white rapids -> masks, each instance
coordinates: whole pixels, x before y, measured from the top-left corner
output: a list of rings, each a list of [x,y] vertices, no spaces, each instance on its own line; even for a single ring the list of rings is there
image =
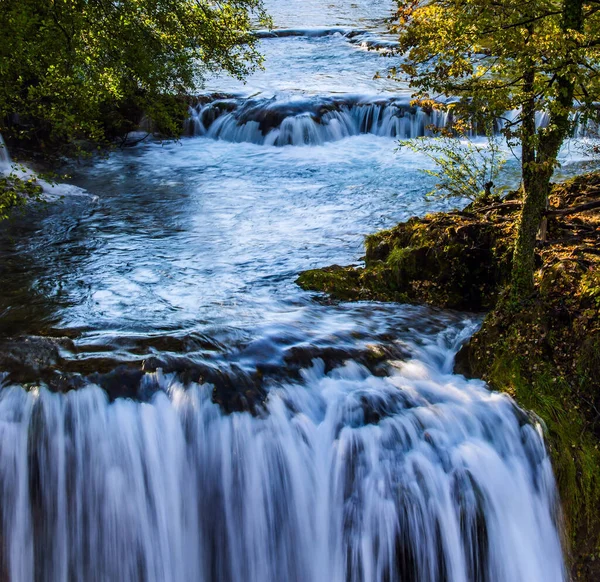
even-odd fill
[[[559,582],[565,579],[559,531],[559,509],[553,474],[539,428],[505,396],[487,391],[485,384],[451,374],[454,352],[471,328],[451,329],[414,348],[414,359],[399,364],[390,377],[375,377],[352,360],[325,375],[320,359],[303,372],[303,381],[271,391],[265,414],[236,413],[225,416],[211,400],[211,385],[182,386],[175,376],[147,375],[143,382],[159,384],[161,390],[149,404],[120,399],[109,405],[104,393],[95,385],[60,396],[42,389],[28,393],[19,387],[5,387],[0,393],[0,497],[4,574],[13,581],[228,582],[377,582],[381,581],[456,582]]]

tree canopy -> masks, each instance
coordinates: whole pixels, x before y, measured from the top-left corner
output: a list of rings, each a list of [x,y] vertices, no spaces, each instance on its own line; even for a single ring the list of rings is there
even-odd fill
[[[576,117],[580,122],[597,117],[600,98],[600,0],[399,0],[394,29],[399,34],[400,52],[404,55],[399,69],[408,76],[420,99],[437,100],[441,95],[460,99],[452,106],[458,113],[500,119],[508,112],[516,112],[503,127],[508,138],[521,143],[524,202],[514,260],[513,285],[518,291],[527,293],[533,289],[534,251],[536,235],[544,213],[550,184],[561,145],[572,130]]]
[[[206,71],[222,70],[241,78],[261,61],[250,28],[255,21],[268,21],[260,0],[230,0],[226,2],[207,0],[3,0],[0,4],[0,28],[4,41],[0,45],[0,130],[8,138],[32,142],[38,147],[69,143],[82,139],[100,142],[132,129],[143,112],[163,131],[177,133],[185,108],[182,96],[196,91]]]

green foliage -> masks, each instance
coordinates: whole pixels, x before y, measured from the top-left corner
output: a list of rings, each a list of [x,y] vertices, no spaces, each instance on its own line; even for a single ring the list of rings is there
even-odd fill
[[[438,180],[434,189],[427,195],[434,198],[455,198],[476,201],[489,196],[496,183],[507,160],[502,153],[498,139],[493,136],[489,136],[486,142],[474,141],[468,138],[463,138],[448,136],[433,137],[425,137],[400,141],[400,148],[407,148],[414,152],[423,154],[437,166],[434,170],[424,169],[423,172],[434,177]]]
[[[7,175],[0,175],[0,221],[9,217],[11,211],[16,207],[24,205],[27,201],[40,199],[42,189],[33,177],[22,179],[14,172]]]
[[[558,153],[565,139],[571,133],[576,115],[581,120],[598,120],[599,112],[596,104],[600,99],[600,11],[597,0],[448,0],[397,0],[398,8],[393,28],[399,35],[399,52],[404,57],[396,73],[408,76],[411,86],[417,89],[416,98],[431,108],[438,100],[437,95],[454,96],[459,99],[445,107],[462,120],[471,118],[476,122],[503,118],[507,112],[516,112],[514,118],[505,118],[504,135],[512,142],[521,144],[523,205],[513,260],[512,289],[515,298],[527,297],[534,292],[535,249],[536,239],[546,208],[551,179],[558,162]],[[548,123],[535,123],[542,115]]]
[[[204,0],[6,0],[0,2],[0,30],[5,41],[0,44],[0,130],[7,138],[31,143],[41,148],[69,143],[76,146],[79,139],[102,143],[135,128],[144,113],[160,130],[177,135],[181,128],[179,123],[186,110],[185,97],[201,85],[205,72],[219,70],[241,78],[261,62],[250,27],[256,20],[269,24],[260,0],[231,0],[225,3]]]
[[[543,141],[556,130],[557,117],[578,110],[580,118],[597,118],[598,110],[595,104],[600,97],[600,13],[596,3],[579,0],[535,0],[528,2],[516,0],[458,0],[454,3],[443,0],[398,0],[398,11],[393,29],[400,35],[400,52],[407,56],[398,70],[409,77],[411,85],[419,90],[419,98],[429,98],[429,93],[462,97],[462,101],[447,106],[452,110],[476,115],[501,117],[508,111],[520,112],[507,126],[508,136],[521,137],[522,129],[516,124],[522,120],[524,108],[533,96],[535,113],[549,114],[550,124],[536,133],[536,145],[543,146]]]

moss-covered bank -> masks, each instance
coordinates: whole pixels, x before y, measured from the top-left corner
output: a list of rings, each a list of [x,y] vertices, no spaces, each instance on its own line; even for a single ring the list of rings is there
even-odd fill
[[[465,309],[477,311],[489,309],[495,304],[499,292],[509,273],[514,221],[506,216],[514,213],[515,207],[509,205],[497,208],[493,205],[473,205],[460,212],[431,214],[421,218],[413,218],[390,229],[368,236],[366,240],[365,266],[360,268],[335,266],[303,272],[297,281],[304,289],[323,291],[340,300],[372,300],[425,303],[447,308]]]
[[[333,297],[344,300],[367,299],[424,302],[439,306],[471,310],[490,310],[481,329],[457,356],[457,372],[487,380],[491,387],[510,393],[522,406],[535,412],[546,424],[548,441],[565,513],[568,536],[572,543],[572,570],[574,580],[600,580],[600,244],[600,214],[598,210],[570,215],[554,215],[549,218],[547,239],[537,249],[536,295],[517,306],[507,300],[503,295],[510,273],[510,260],[519,205],[517,198],[501,203],[487,203],[468,206],[465,211],[414,218],[391,229],[367,237],[365,267],[334,267],[302,273],[298,281],[303,288],[328,292]],[[557,210],[600,199],[600,174],[589,174],[554,187],[550,208]]]

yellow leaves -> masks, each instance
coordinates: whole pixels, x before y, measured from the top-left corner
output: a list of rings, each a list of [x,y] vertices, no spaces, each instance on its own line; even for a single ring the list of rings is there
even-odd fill
[[[563,11],[581,9],[573,0],[533,0],[529,3],[517,0],[422,0],[409,3],[400,2],[402,16],[396,25],[402,49],[408,52],[401,71],[410,77],[411,86],[448,96],[462,96],[464,105],[470,99],[481,112],[481,102],[485,102],[489,112],[519,108],[525,98],[523,76],[525,70],[533,70],[534,80],[530,90],[536,97],[536,108],[541,109],[544,102],[551,116],[568,114],[574,110],[574,104],[569,99],[573,86],[578,87],[576,95],[584,94],[583,105],[591,107],[600,97],[600,10],[593,17],[585,17],[581,26],[564,23],[579,22],[577,18],[565,19]],[[567,111],[560,111],[559,102],[566,106]]]

